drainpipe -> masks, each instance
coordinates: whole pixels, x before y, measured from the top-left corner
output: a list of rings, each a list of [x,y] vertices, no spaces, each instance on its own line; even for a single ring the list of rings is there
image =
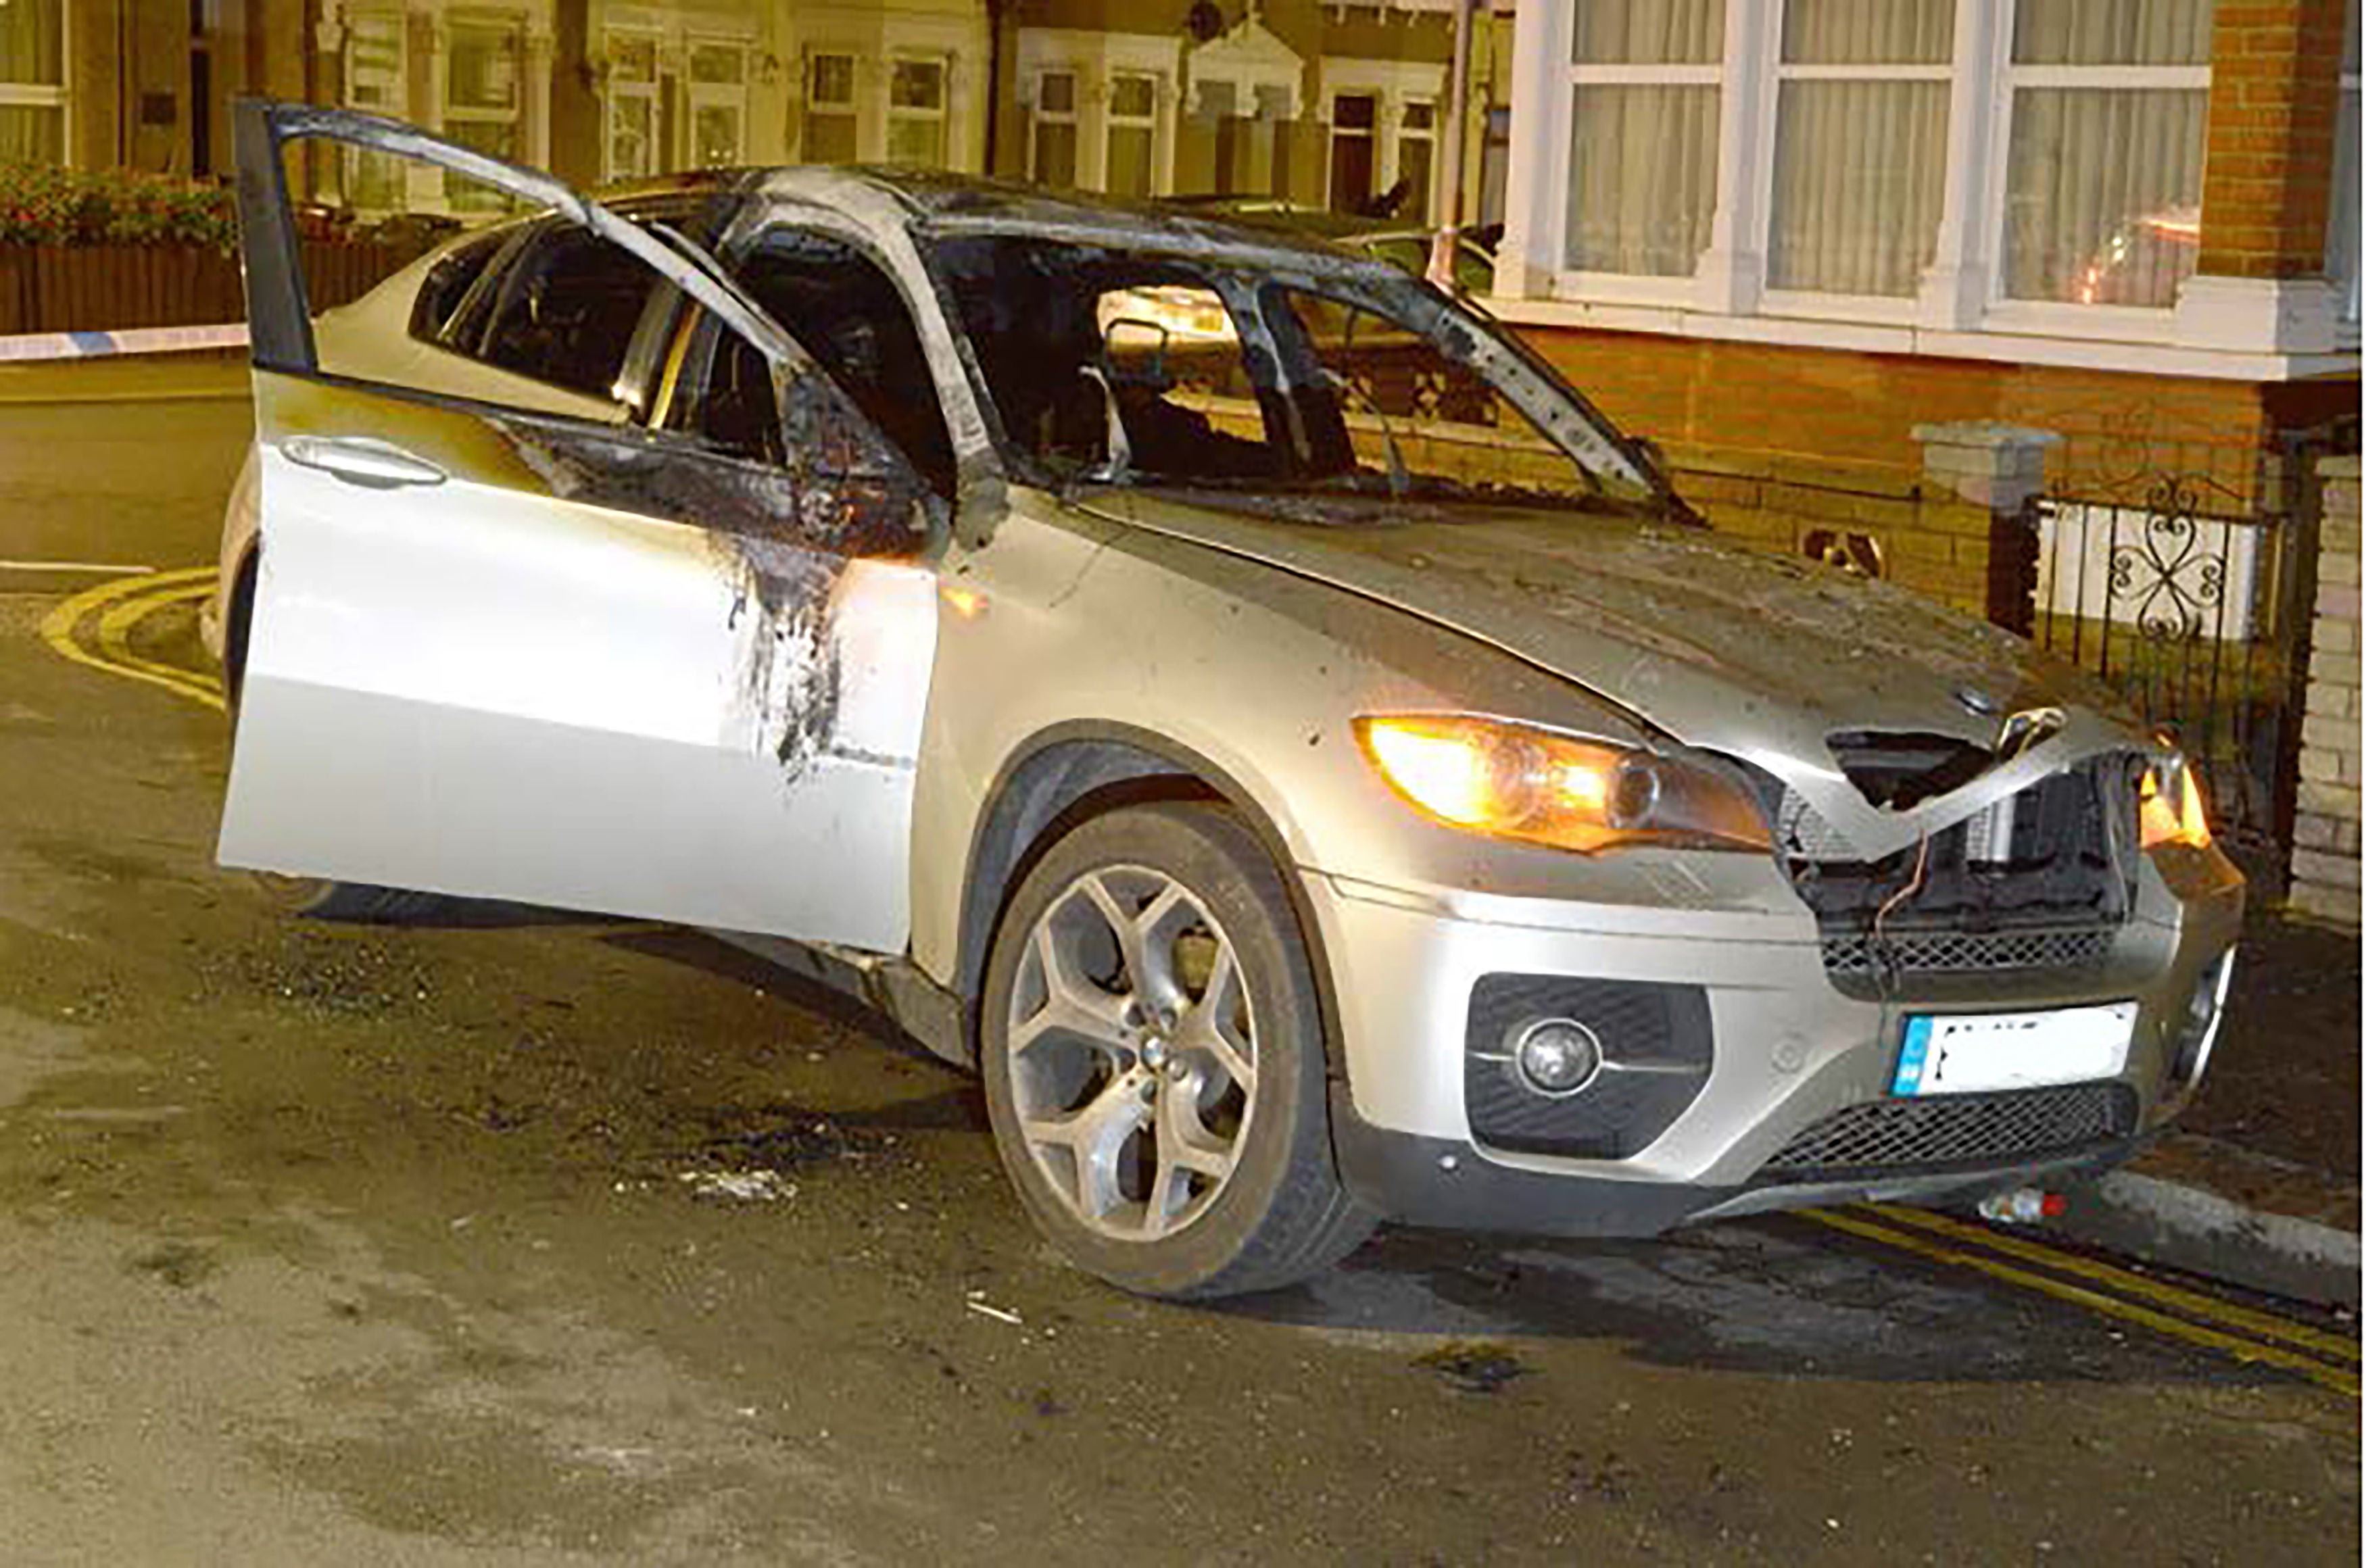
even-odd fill
[[[1006,0],[986,0],[985,9],[989,33],[988,39],[986,126],[980,173],[989,178],[998,177],[997,157],[999,124],[1002,113],[1001,92],[1004,63],[1002,34]]]
[[[1427,279],[1441,289],[1452,290],[1455,286],[1457,243],[1461,226],[1461,197],[1469,113],[1469,75],[1477,8],[1488,0],[1457,0],[1452,58],[1449,73],[1446,128],[1439,153],[1443,165],[1437,216],[1442,218],[1434,235],[1427,271]]]

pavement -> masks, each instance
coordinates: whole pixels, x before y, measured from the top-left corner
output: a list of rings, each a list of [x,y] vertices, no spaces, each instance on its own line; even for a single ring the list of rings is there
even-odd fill
[[[507,1562],[801,1561],[1490,1562],[2356,1561],[2360,1499],[2355,1324],[2299,1289],[2256,1295],[2160,1243],[2128,1249],[1884,1205],[1771,1216],[1634,1243],[1565,1243],[1389,1230],[1334,1275],[1258,1303],[1177,1309],[1117,1297],[1045,1254],[999,1176],[974,1082],[887,1037],[873,1021],[691,932],[521,911],[415,931],[291,923],[210,857],[226,754],[187,597],[245,437],[237,365],[77,366],[107,409],[0,395],[0,1451],[8,1560]],[[2223,1197],[2244,1162],[2269,1162],[2284,1184],[2228,1195],[2242,1221],[2357,1226],[2357,937],[2260,916],[2215,1065],[2185,1127],[2125,1178]]]
[[[2158,1267],[2221,1280],[2270,1294],[2357,1311],[2360,1302],[2360,940],[2359,933],[2299,918],[2256,902],[2238,955],[2224,1026],[2203,1085],[2173,1131],[2124,1169],[2067,1193],[2068,1209],[2052,1228],[2079,1241],[2146,1260]]]

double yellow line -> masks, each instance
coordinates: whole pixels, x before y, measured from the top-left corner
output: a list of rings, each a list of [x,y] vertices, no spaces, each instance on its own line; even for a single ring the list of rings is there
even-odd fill
[[[1831,1228],[1989,1277],[2250,1363],[2278,1367],[2351,1397],[2360,1395],[2360,1347],[2354,1339],[2012,1235],[1918,1209],[1876,1204],[1845,1211],[1799,1210],[1803,1216]]]
[[[101,585],[64,599],[43,621],[39,633],[46,644],[70,662],[160,688],[220,712],[226,709],[220,682],[214,675],[143,656],[131,647],[132,630],[152,614],[211,595],[218,574],[212,566],[149,573]]]

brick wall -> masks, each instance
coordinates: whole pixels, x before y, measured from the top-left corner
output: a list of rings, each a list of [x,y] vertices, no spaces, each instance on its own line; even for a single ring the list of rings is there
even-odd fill
[[[2221,0],[2214,12],[2199,271],[2213,275],[2274,279],[2306,277],[2320,274],[2331,190],[2344,0]]]
[[[1876,464],[1805,458],[1726,448],[1668,442],[1664,449],[1679,491],[1720,532],[1774,553],[1812,557],[1887,577],[1979,616],[1991,610],[1990,554],[1995,520],[1988,508],[1966,501],[1920,478],[1920,451],[1912,472]]]
[[[2149,474],[2170,472],[2209,479],[2228,507],[2243,508],[2259,493],[2277,430],[2316,425],[2359,406],[2355,375],[2266,386],[2236,381],[1897,355],[1560,328],[1526,327],[1527,339],[1623,428],[1667,445],[1763,454],[1766,460],[1888,467],[1904,481],[1921,471],[1921,453],[1911,433],[1915,424],[2000,420],[2056,431],[2063,441],[2048,454],[2048,475],[2072,490],[2123,487]]]
[[[2325,481],[2315,612],[2312,633],[2290,900],[2295,910],[2355,925],[2360,922],[2361,738],[2360,669],[2360,464],[2357,456],[2326,459],[2320,470]]]

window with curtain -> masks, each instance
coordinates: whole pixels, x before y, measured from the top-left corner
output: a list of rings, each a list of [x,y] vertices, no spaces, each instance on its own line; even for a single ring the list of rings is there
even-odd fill
[[[694,166],[709,168],[735,166],[744,162],[744,129],[747,106],[747,46],[735,42],[693,42],[688,54],[691,157]]]
[[[1934,253],[1944,193],[1948,105],[1955,5],[1953,0],[1790,0],[1784,9],[1776,76],[1776,127],[1766,282],[1774,288],[1851,295],[1911,297]]]
[[[1718,159],[1725,23],[1725,0],[1578,0],[1572,21],[1571,143],[1565,257],[1572,270],[1669,276],[1691,276],[1709,239],[1717,205]]]
[[[1076,77],[1072,71],[1049,71],[1040,73],[1036,81],[1031,121],[1031,171],[1035,184],[1056,188],[1074,188],[1076,184]]]
[[[655,35],[612,30],[607,34],[603,102],[607,178],[618,180],[648,176],[658,169],[659,108],[658,42]]]
[[[0,162],[62,162],[65,157],[64,0],[11,0],[0,8]]]
[[[887,144],[888,162],[941,168],[946,159],[946,65],[942,60],[904,58],[891,62]]]
[[[2360,322],[2360,0],[2348,0],[2335,150],[2333,195],[2330,207],[2326,262],[2327,276],[2334,284],[2340,319],[2354,326]]]
[[[510,21],[454,19],[450,24],[445,101],[445,132],[449,139],[505,161],[518,160],[522,81],[523,37],[521,26]],[[458,211],[497,211],[509,205],[498,190],[471,179],[447,173],[445,183],[446,204]]]
[[[398,118],[408,118],[407,28],[404,16],[398,11],[348,13],[344,36],[347,106]],[[397,212],[404,208],[404,162],[386,153],[354,148],[342,149],[345,200],[352,207],[369,212]]]
[[[2169,307],[2197,261],[2211,40],[2212,0],[2021,0],[2015,8],[2010,70],[2011,105],[2004,219],[2004,293],[2016,299],[2158,308]]]
[[[1156,178],[1156,118],[1158,81],[1154,75],[1133,73],[1113,73],[1109,84],[1104,189],[1113,195],[1145,197],[1154,194]]]
[[[858,119],[855,97],[856,63],[852,54],[820,52],[806,57],[806,89],[801,141],[803,161],[817,163],[853,162],[858,157]]]

